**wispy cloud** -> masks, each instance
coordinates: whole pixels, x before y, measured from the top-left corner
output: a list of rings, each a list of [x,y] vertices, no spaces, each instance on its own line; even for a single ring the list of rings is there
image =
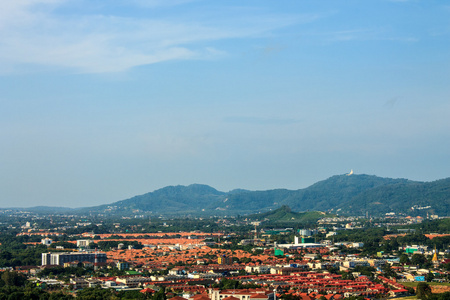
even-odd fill
[[[203,59],[223,55],[224,51],[211,45],[198,45],[218,40],[259,36],[266,32],[292,24],[299,21],[293,17],[268,15],[252,16],[239,23],[204,20],[187,21],[161,18],[135,18],[112,15],[94,15],[90,14],[62,15],[56,13],[57,8],[63,8],[67,1],[61,0],[17,0],[0,3],[0,46],[0,68],[5,72],[17,70],[21,66],[43,68],[70,68],[77,72],[97,73],[122,71],[137,66],[179,59]],[[153,8],[164,5],[165,1],[154,0],[146,3]],[[190,2],[189,0],[180,0],[172,5]]]

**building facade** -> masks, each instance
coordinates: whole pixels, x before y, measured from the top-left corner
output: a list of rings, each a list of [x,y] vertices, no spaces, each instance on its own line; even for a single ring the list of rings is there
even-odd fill
[[[106,253],[93,253],[71,252],[61,252],[59,253],[42,253],[42,265],[59,265],[63,266],[66,263],[77,261],[80,262],[89,262],[102,264],[106,263],[107,258]]]

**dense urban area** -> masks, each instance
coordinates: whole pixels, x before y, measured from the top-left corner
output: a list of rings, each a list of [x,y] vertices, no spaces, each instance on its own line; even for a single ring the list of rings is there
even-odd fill
[[[281,218],[275,219],[266,213],[260,219],[243,216],[202,218],[196,217],[172,218],[139,216],[125,217],[31,213],[23,210],[1,210],[0,215],[1,228],[0,263],[1,270],[0,299],[102,299],[245,300],[293,300],[386,299],[391,298],[414,299],[450,299],[450,219],[432,215],[418,217],[387,215],[383,218],[357,217],[339,217],[335,215],[325,215],[300,222]],[[280,215],[280,211],[274,211],[272,215]]]

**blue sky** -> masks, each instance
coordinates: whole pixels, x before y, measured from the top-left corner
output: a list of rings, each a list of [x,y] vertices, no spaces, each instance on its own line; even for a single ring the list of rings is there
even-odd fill
[[[0,2],[0,207],[44,205],[78,207],[109,203],[171,185],[201,183],[226,191],[237,188],[260,190],[279,188],[300,189],[334,175],[350,172],[423,181],[432,181],[450,176],[450,7],[445,1],[421,0],[329,0],[275,1],[127,0],[17,0]]]

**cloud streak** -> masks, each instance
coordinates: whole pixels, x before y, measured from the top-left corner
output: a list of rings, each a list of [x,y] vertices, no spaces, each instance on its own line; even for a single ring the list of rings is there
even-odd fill
[[[289,18],[263,15],[247,18],[245,23],[236,24],[227,20],[226,24],[209,20],[188,21],[159,18],[135,18],[111,15],[61,15],[54,12],[58,8],[64,8],[65,2],[61,0],[20,0],[12,4],[8,2],[0,5],[1,10],[0,33],[1,38],[0,45],[0,66],[3,72],[17,71],[20,66],[40,70],[43,66],[47,68],[69,68],[76,72],[89,73],[120,72],[136,66],[152,64],[171,60],[208,59],[223,55],[224,51],[213,46],[202,44],[227,39],[257,37],[269,31],[292,24],[296,21],[294,17]],[[162,3],[153,0],[150,6],[154,9]],[[181,4],[187,1],[177,1]]]

